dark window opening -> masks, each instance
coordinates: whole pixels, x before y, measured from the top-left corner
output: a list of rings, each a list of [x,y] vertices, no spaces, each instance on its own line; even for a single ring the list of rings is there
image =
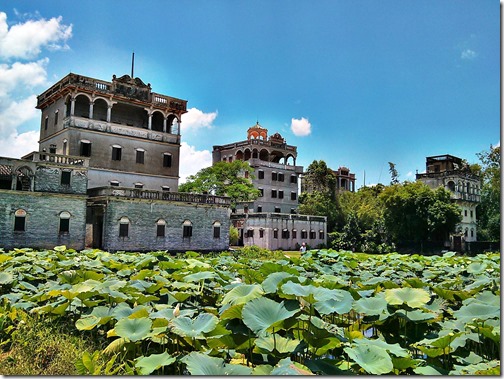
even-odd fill
[[[293,229],[295,230],[292,230],[292,238],[295,239],[297,238],[297,230]]]
[[[121,159],[122,152],[122,148],[120,147],[112,147],[112,160],[116,161],[120,161]]]
[[[281,213],[281,208],[279,207],[275,207],[274,212],[277,213]]]
[[[316,232],[312,230],[310,232],[310,239],[316,239]]]
[[[324,231],[320,230],[322,231],[319,231],[319,239],[324,239]]]
[[[90,157],[91,155],[91,143],[89,142],[81,142],[80,149],[80,155],[83,156]]]
[[[283,190],[279,190],[278,193],[278,197],[279,199],[283,199],[284,197],[284,192]]]
[[[137,150],[136,153],[136,163],[139,164],[144,164],[144,151]]]
[[[272,181],[277,181],[277,173],[276,172],[272,172]]]
[[[274,229],[273,232],[273,237],[274,239],[278,239],[278,229]]]
[[[57,125],[58,121],[58,117],[59,113],[57,110],[55,113],[55,116],[54,125]]]
[[[14,231],[25,231],[25,216],[16,216],[15,218],[14,227]]]
[[[166,228],[164,224],[158,224],[157,227],[157,231],[156,236],[159,237],[163,237],[165,236],[165,232]]]
[[[295,201],[296,199],[297,201],[297,193],[295,192],[291,192],[291,200]]]
[[[192,225],[184,225],[183,228],[183,236],[184,238],[188,238],[192,237]]]
[[[220,238],[220,233],[221,229],[220,226],[214,226],[213,231],[213,237],[216,238]]]
[[[59,233],[62,234],[68,234],[69,232],[69,223],[71,221],[67,218],[60,218],[59,229]]]
[[[44,125],[44,129],[47,130],[48,126],[48,117],[46,117],[45,120]]]
[[[262,212],[262,206],[257,206],[257,212]]]
[[[260,170],[259,172],[258,170],[258,179],[264,179],[264,171]]]
[[[291,175],[290,179],[290,183],[295,184],[293,183],[297,183],[297,176],[293,175]]]
[[[301,233],[301,238],[303,239],[307,239],[307,237],[308,235],[306,230],[302,230]]]
[[[271,197],[273,198],[277,198],[277,192],[276,190],[272,190],[271,193]]]
[[[264,190],[261,188],[259,188],[259,193],[260,191],[259,197],[263,197],[264,195]]]
[[[61,174],[61,185],[70,185],[71,179],[71,172],[69,171],[62,171]]]
[[[164,154],[163,157],[163,167],[171,167],[172,163],[172,156],[169,154]]]
[[[283,182],[284,182],[284,174],[282,173],[278,173],[278,181]]]
[[[264,237],[264,231],[265,230],[261,229],[259,231],[259,237],[262,238]]]
[[[125,223],[121,223],[119,227],[119,236],[122,237],[128,237],[129,228],[129,224]]]
[[[246,235],[247,238],[253,238],[254,236],[254,230],[252,229],[248,229]]]
[[[287,229],[283,229],[285,230],[282,230],[282,238],[284,239],[288,239],[289,237],[289,231]]]

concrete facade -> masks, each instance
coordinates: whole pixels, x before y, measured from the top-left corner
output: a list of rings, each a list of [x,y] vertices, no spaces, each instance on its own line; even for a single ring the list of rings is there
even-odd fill
[[[426,157],[426,173],[416,174],[416,179],[421,181],[433,189],[442,187],[451,192],[451,199],[461,208],[462,220],[457,227],[457,232],[449,237],[452,249],[459,250],[464,248],[463,244],[466,242],[472,242],[477,240],[477,229],[476,210],[480,200],[480,193],[481,187],[480,178],[470,172],[468,168],[464,166],[462,159],[451,155],[442,155]]]

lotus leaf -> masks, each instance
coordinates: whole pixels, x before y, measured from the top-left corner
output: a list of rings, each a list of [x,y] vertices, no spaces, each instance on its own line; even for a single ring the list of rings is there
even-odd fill
[[[378,375],[390,373],[393,369],[392,359],[385,349],[381,348],[382,347],[366,344],[357,344],[351,347],[345,347],[344,350],[348,355],[351,360],[352,360],[365,370],[365,372],[374,375]]]
[[[75,324],[77,329],[80,330],[91,330],[100,324],[101,318],[94,315],[86,315],[88,316],[84,316],[77,320]]]
[[[236,375],[251,375],[252,369],[245,366],[237,365],[225,364],[222,358],[211,357],[205,354],[197,352],[193,352],[182,358],[182,362],[186,364],[187,368],[191,375],[209,375],[213,376]]]
[[[276,351],[280,353],[294,353],[296,347],[300,344],[301,340],[295,340],[283,337],[279,335],[266,334],[261,337],[255,340],[255,344],[257,347],[266,351],[272,352]]]
[[[104,354],[109,355],[116,354],[122,351],[127,342],[126,338],[121,337],[113,340],[103,351]],[[108,332],[107,337],[111,337],[111,336]]]
[[[276,272],[269,274],[266,278],[262,283],[262,287],[263,287],[265,293],[276,293],[278,284],[283,280],[287,278],[292,277],[293,275],[286,272]]]
[[[353,307],[355,311],[368,315],[372,316],[373,315],[388,314],[387,305],[387,301],[382,297],[375,296],[377,297],[366,298],[362,298],[356,301],[355,302]]]
[[[407,287],[405,288],[401,288],[387,289],[385,292],[385,299],[389,304],[394,305],[400,305],[405,304],[412,308],[418,308],[426,305],[430,300],[430,295],[426,290],[418,288],[413,288]]]
[[[225,295],[222,301],[222,304],[228,304],[228,303],[233,305],[246,303],[251,300],[260,297],[264,292],[262,286],[257,284],[243,284],[234,288]]]
[[[296,362],[294,362],[289,358],[281,359],[271,372],[270,375],[304,375],[302,376],[309,375],[314,375],[307,367],[300,364]]]
[[[340,314],[344,314],[348,313],[351,309],[354,301],[352,296],[351,296],[350,292],[342,290],[328,290],[333,294],[334,298],[327,299],[318,301],[314,304],[315,309],[322,315],[327,315],[335,313]]]
[[[222,320],[241,319],[242,315],[242,310],[244,305],[243,303],[241,304],[237,304],[232,306],[224,305],[222,310],[221,308],[220,319]]]
[[[0,272],[0,285],[4,285],[11,284],[13,283],[15,279],[13,274],[11,272],[7,272],[3,271],[4,272]]]
[[[323,375],[347,375],[351,373],[347,370],[343,370],[338,367],[341,362],[332,359],[324,358],[325,359],[320,359],[306,360],[305,363],[308,368],[314,373],[319,373]]]
[[[144,317],[142,318],[123,318],[119,320],[116,324],[114,328],[118,336],[122,337],[134,342],[141,340],[148,336],[151,330],[152,322],[149,318]]]
[[[135,367],[139,368],[140,375],[148,375],[160,368],[171,364],[176,361],[176,358],[172,356],[166,352],[159,354],[153,354],[146,357],[142,356],[137,359],[135,363]]]
[[[289,310],[285,307],[284,302],[278,303],[273,300],[263,297],[257,298],[250,301],[245,305],[242,311],[242,318],[244,323],[253,331],[257,334],[260,335],[264,334],[268,329],[296,314],[299,309]]]
[[[473,262],[468,265],[466,270],[467,270],[468,273],[475,274],[479,274],[485,271],[487,267],[487,264],[478,262]]]
[[[199,339],[205,338],[203,333],[207,333],[212,331],[217,325],[219,321],[217,317],[211,314],[207,313],[203,313],[198,315],[194,320],[188,317],[178,317],[171,320],[172,329],[174,333],[180,336],[185,337],[189,337]]]
[[[458,310],[454,312],[454,316],[460,320],[466,323],[472,322],[474,320],[486,320],[500,317],[500,306],[490,305],[480,303],[476,302],[471,302],[470,304],[464,305]]]

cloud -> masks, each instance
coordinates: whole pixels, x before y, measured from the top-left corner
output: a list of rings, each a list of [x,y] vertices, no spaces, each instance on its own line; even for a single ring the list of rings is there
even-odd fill
[[[476,58],[477,57],[477,53],[474,51],[470,49],[466,49],[461,52],[461,59],[466,60],[472,60]]]
[[[209,150],[205,150],[199,151],[193,146],[191,146],[185,142],[182,141],[180,151],[180,183],[184,183],[189,175],[193,175],[203,168],[208,167],[212,165],[212,155]]]
[[[409,171],[406,175],[406,177],[410,178],[408,177],[413,177],[414,175],[412,171]]]
[[[23,133],[19,134],[15,132],[7,136],[2,135],[2,137],[0,140],[0,156],[12,158],[20,158],[25,155],[29,153],[34,151],[38,151],[38,147],[39,131],[30,131]]]
[[[213,123],[217,116],[218,112],[205,113],[198,109],[193,107],[188,110],[188,112],[182,115],[181,132],[194,131],[204,128],[210,129],[213,127]]]
[[[292,118],[291,121],[291,129],[295,136],[306,136],[310,134],[311,134],[311,125],[307,118],[302,117],[301,119],[296,119]]]
[[[62,19],[61,16],[57,18],[33,20],[29,20],[23,23],[12,25],[9,30],[6,13],[0,11],[0,57],[6,59],[33,59],[40,54],[42,48],[44,47],[50,50],[60,50],[69,48],[66,42],[72,35],[72,25],[65,25],[61,23]]]

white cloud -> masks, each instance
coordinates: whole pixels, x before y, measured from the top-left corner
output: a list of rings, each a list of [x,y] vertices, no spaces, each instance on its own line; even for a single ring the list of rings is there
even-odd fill
[[[72,35],[72,25],[65,25],[61,23],[62,19],[61,16],[57,18],[33,20],[29,20],[24,23],[11,26],[10,29],[7,23],[7,16],[5,12],[0,12],[0,57],[7,59],[13,58],[20,59],[33,59],[40,54],[42,48],[45,47],[51,50],[55,50],[68,49],[66,42]]]
[[[19,134],[15,132],[5,137],[3,135],[0,141],[0,155],[4,157],[15,158],[20,158],[25,155],[29,153],[34,151],[38,151],[38,147],[39,131],[30,131],[23,133]]]
[[[0,135],[11,135],[16,132],[17,127],[25,122],[26,122],[39,116],[39,111],[35,108],[36,104],[36,95],[32,95],[18,102],[11,99],[4,109],[0,107]]]
[[[409,171],[406,175],[406,177],[410,178],[408,177],[413,177],[414,175],[412,171]]]
[[[199,151],[193,146],[191,146],[185,142],[182,142],[180,152],[180,183],[184,183],[189,175],[193,175],[203,168],[208,167],[212,165],[212,155],[209,150],[205,150]]]
[[[216,118],[218,114],[218,112],[205,113],[198,109],[193,107],[188,110],[188,112],[182,115],[181,132],[186,132],[192,130],[197,130],[203,128],[211,129],[213,126],[212,124]]]
[[[306,136],[310,134],[311,134],[311,124],[308,119],[307,119],[303,117],[300,119],[296,119],[292,118],[291,121],[291,129],[295,136]]]
[[[477,57],[477,53],[474,51],[470,49],[466,49],[462,51],[461,55],[461,59],[466,60],[471,60],[476,58]]]

